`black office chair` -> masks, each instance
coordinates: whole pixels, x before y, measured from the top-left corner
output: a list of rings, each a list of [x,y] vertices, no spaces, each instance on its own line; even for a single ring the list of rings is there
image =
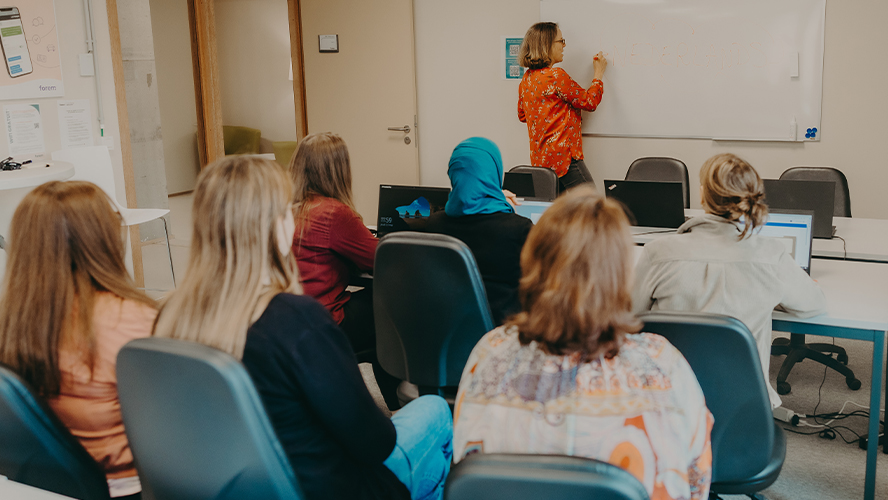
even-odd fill
[[[472,253],[463,242],[448,235],[397,231],[380,240],[375,256],[373,296],[378,358],[381,366],[391,375],[405,381],[399,389],[399,397],[403,404],[422,394],[437,394],[447,397],[445,389],[458,386],[461,375],[470,354],[479,339],[494,327],[483,282]]]
[[[292,469],[265,411],[259,396],[243,365],[226,353],[200,344],[161,338],[148,338],[133,340],[122,348],[117,359],[118,389],[124,423],[144,491],[150,492],[149,498],[168,500],[232,500],[250,498],[299,500],[303,497]]]
[[[628,472],[617,466],[601,461],[579,457],[548,455],[476,454],[468,457],[453,467],[446,481],[444,493],[444,500],[535,500],[539,499],[562,500],[596,499],[601,500],[648,500],[649,496],[641,483]]]
[[[624,180],[682,182],[682,189],[684,200],[684,208],[690,208],[689,180],[687,167],[682,161],[674,158],[664,157],[641,157],[631,163]]]
[[[559,184],[557,176],[553,170],[548,168],[523,165],[519,165],[510,169],[509,172],[520,173],[527,173],[532,174],[535,195],[534,198],[544,201],[552,201],[557,197]]]
[[[711,435],[713,461],[711,494],[717,497],[721,494],[742,494],[754,498],[760,498],[755,494],[774,483],[778,477],[785,459],[786,445],[784,432],[774,422],[766,384],[754,339],[746,326],[735,318],[715,314],[663,312],[648,312],[639,316],[644,323],[643,331],[662,335],[682,353],[692,368],[704,393],[706,404],[715,419]]]
[[[82,500],[106,500],[110,499],[106,477],[100,466],[70,433],[43,401],[32,392],[24,381],[9,369],[0,364],[0,474],[14,481]]]
[[[861,383],[847,366],[848,358],[845,348],[833,344],[819,343],[806,343],[806,338],[804,334],[791,333],[789,338],[778,338],[773,341],[771,354],[775,356],[786,355],[777,378],[776,391],[782,395],[791,393],[791,386],[786,380],[795,365],[807,359],[823,364],[845,376],[847,386],[853,390],[859,390]],[[781,174],[780,180],[801,180],[834,182],[836,186],[834,216],[851,217],[850,196],[847,179],[840,170],[830,167],[814,167],[800,166],[788,169]]]
[[[823,181],[834,182],[836,187],[835,193],[834,216],[843,217],[851,217],[850,194],[847,178],[840,170],[830,167],[817,167],[800,166],[789,168],[780,175],[779,179],[784,180],[796,180]]]

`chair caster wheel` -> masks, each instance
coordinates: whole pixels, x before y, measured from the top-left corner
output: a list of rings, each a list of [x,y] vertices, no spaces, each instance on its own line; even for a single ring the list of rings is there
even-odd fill
[[[848,364],[848,358],[847,354],[839,353],[836,358],[838,362],[844,364],[846,367]]]
[[[854,391],[859,390],[861,386],[861,382],[857,379],[852,377],[853,378],[846,378],[846,383],[849,388]]]
[[[791,384],[784,382],[777,382],[776,392],[780,395],[785,395],[791,393]],[[859,381],[857,381],[858,385],[859,388]],[[850,388],[850,381],[849,386]]]

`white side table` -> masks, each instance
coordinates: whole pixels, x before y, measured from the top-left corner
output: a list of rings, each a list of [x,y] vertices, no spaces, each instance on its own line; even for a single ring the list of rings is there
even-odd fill
[[[40,184],[55,180],[66,180],[74,175],[74,165],[66,162],[46,161],[36,161],[24,166],[21,170],[7,171],[0,171],[0,233],[9,245],[9,226],[15,209],[29,191]],[[5,251],[0,250],[0,280],[4,274],[7,255]]]

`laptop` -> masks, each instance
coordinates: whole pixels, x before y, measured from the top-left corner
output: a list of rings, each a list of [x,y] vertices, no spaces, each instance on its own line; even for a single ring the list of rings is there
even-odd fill
[[[514,207],[515,213],[531,220],[536,225],[541,216],[552,204],[552,202],[543,201],[523,200],[519,206]]]
[[[378,211],[377,234],[380,238],[392,232],[411,230],[416,231],[424,231],[429,215],[444,210],[450,192],[450,188],[415,186],[380,185]]]
[[[504,176],[502,189],[510,191],[515,194],[520,198],[529,199],[536,198],[533,180],[533,174],[527,173],[520,173],[506,172]]]
[[[813,225],[814,212],[810,210],[794,210],[783,209],[769,213],[766,224],[756,229],[756,233],[763,237],[775,238],[785,245],[788,253],[806,273],[810,274],[812,251]]]
[[[812,210],[814,214],[814,238],[831,239],[836,232],[832,222],[835,200],[835,183],[830,181],[776,180],[772,179],[764,179],[765,201],[768,205],[770,210],[777,211],[781,209],[804,210]]]
[[[684,209],[684,200],[681,182],[643,181],[611,180],[604,180],[606,197],[621,202],[632,226],[677,228],[685,222]]]

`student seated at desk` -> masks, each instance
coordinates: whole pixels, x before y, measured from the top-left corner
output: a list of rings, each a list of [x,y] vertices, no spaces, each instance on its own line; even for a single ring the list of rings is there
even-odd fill
[[[401,382],[381,369],[375,355],[376,341],[373,311],[372,289],[368,287],[354,293],[346,291],[352,271],[372,272],[378,241],[368,230],[354,206],[352,192],[352,177],[347,146],[337,134],[319,133],[307,136],[300,143],[289,165],[289,172],[295,187],[293,200],[297,227],[292,246],[301,276],[304,292],[324,305],[347,336],[355,353],[373,352],[371,362],[377,383],[389,409],[396,410],[399,406],[396,389]]]
[[[700,172],[702,203],[705,215],[688,220],[677,230],[678,234],[664,237],[646,244],[636,267],[636,284],[633,301],[635,311],[658,310],[707,312],[732,316],[742,321],[750,330],[756,340],[765,380],[769,380],[769,368],[772,337],[771,314],[776,306],[799,316],[811,316],[825,312],[825,297],[819,287],[799,266],[779,241],[760,236],[754,231],[766,222],[767,212],[762,179],[751,165],[732,154],[720,154],[708,159],[703,165]],[[781,406],[781,400],[769,382],[768,391],[772,407]]]
[[[713,421],[694,373],[680,352],[659,335],[638,332],[642,324],[631,312],[632,245],[626,215],[616,203],[596,195],[593,189],[583,186],[574,188],[554,202],[531,231],[521,255],[521,313],[483,337],[472,351],[461,379],[454,415],[454,461],[473,453],[562,454],[600,459],[623,467],[639,479],[653,499],[707,499],[712,465],[710,434]]]
[[[106,473],[111,497],[140,498],[141,487],[124,429],[119,407],[116,378],[116,359],[119,349],[130,340],[149,336],[157,312],[155,302],[134,287],[124,263],[125,245],[120,216],[114,211],[106,194],[92,183],[79,181],[64,182],[54,181],[39,186],[28,194],[16,209],[12,222],[8,248],[9,258],[0,304],[0,361],[17,373],[43,398]]]
[[[257,389],[274,428],[307,499],[440,499],[451,458],[452,423],[447,402],[437,396],[423,396],[408,404],[390,419],[376,406],[362,378],[346,336],[318,301],[302,294],[291,249],[295,227],[291,204],[292,188],[286,173],[273,161],[235,155],[205,167],[198,179],[193,201],[194,226],[188,274],[161,309],[154,332],[157,336],[193,341],[215,347],[241,359]]]
[[[484,282],[487,296],[495,324],[500,325],[511,315],[521,311],[518,296],[518,283],[521,276],[520,253],[529,232],[533,225],[530,220],[515,213],[506,196],[511,194],[502,190],[503,166],[500,151],[493,142],[485,138],[475,137],[461,142],[454,150],[450,159],[448,171],[452,187],[444,211],[430,215],[425,231],[454,236],[465,243],[473,254]]]

